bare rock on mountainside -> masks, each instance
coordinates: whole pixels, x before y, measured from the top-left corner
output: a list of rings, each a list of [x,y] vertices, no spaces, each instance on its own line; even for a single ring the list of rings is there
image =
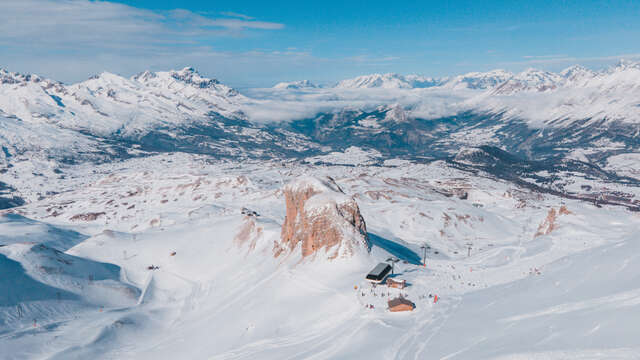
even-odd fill
[[[285,186],[284,191],[286,203],[286,217],[282,228],[280,242],[274,243],[274,255],[277,257],[286,251],[292,251],[300,244],[303,258],[318,253],[326,254],[328,259],[334,259],[340,257],[350,257],[359,252],[369,252],[370,246],[365,223],[355,199],[346,195],[330,177],[321,180],[316,178],[305,177],[296,180]]]
[[[70,218],[71,221],[94,221],[103,216],[107,214],[104,212],[89,212],[91,213],[87,213],[79,214],[75,215]]]
[[[256,220],[254,216],[245,216],[244,222],[239,232],[235,235],[234,241],[237,246],[242,246],[248,243],[249,250],[254,250],[259,239],[263,234],[263,227],[257,224]]]
[[[557,226],[556,222],[557,218],[561,215],[568,215],[572,214],[565,205],[562,205],[557,212],[555,208],[551,208],[548,213],[544,221],[540,224],[536,233],[534,237],[550,234],[554,229],[555,230]]]

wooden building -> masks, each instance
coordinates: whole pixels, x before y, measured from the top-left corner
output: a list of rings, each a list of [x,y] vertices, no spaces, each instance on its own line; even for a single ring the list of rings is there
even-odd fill
[[[412,311],[414,310],[415,306],[415,304],[409,300],[401,296],[399,297],[388,301],[388,307],[389,311],[393,312]]]
[[[395,280],[391,278],[387,278],[386,283],[387,286],[390,287],[394,288],[403,289],[406,287],[406,280]]]

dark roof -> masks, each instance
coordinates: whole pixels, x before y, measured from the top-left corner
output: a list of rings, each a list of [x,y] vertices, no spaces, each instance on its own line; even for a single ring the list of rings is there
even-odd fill
[[[380,278],[384,276],[391,270],[391,266],[389,264],[383,263],[379,263],[375,268],[371,270],[367,277],[371,276],[376,278]]]
[[[400,305],[408,305],[412,307],[412,308],[415,307],[415,304],[409,300],[404,298],[405,297],[399,297],[388,301],[388,305],[390,309],[391,308]]]

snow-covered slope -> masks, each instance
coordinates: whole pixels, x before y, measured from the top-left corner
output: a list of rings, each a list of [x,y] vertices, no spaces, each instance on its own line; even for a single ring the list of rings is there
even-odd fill
[[[6,115],[0,112],[0,144],[3,150],[0,156],[0,164],[6,164],[12,156],[27,150],[36,151],[40,151],[52,155],[64,155],[72,153],[78,154],[95,152],[99,150],[97,141],[71,130],[63,128],[44,122],[44,123],[23,121],[15,116]]]
[[[148,71],[128,79],[109,73],[103,73],[86,81],[68,86],[32,75],[21,75],[4,71],[0,72],[0,109],[9,115],[15,115],[23,121],[54,124],[60,127],[83,131],[102,136],[117,134],[126,136],[147,131],[159,127],[206,121],[208,113],[212,112],[220,115],[233,117],[237,116],[238,103],[243,97],[234,90],[221,84],[217,80],[202,78],[192,67],[177,71],[152,73]]]
[[[469,173],[441,161],[422,163],[396,160],[370,166],[310,165],[296,162],[266,161],[223,161],[202,155],[166,154],[98,165],[79,164],[63,179],[52,178],[50,186],[67,190],[0,215],[0,266],[6,276],[0,279],[0,347],[9,359],[172,358],[257,359],[307,358],[402,359],[429,358],[470,359],[511,358],[580,359],[591,357],[633,359],[640,355],[636,340],[638,307],[637,276],[640,266],[635,235],[640,222],[637,214],[621,208],[556,197],[477,173]],[[320,257],[304,257],[298,252],[274,259],[273,244],[280,239],[285,216],[285,184],[305,176],[320,178],[329,175],[346,195],[355,197],[366,224],[372,252],[328,261]],[[371,287],[363,278],[377,263],[396,256],[394,278],[407,280],[408,288]],[[412,313],[390,313],[386,301],[402,294],[417,306]],[[252,241],[239,243],[236,238],[253,221]],[[422,248],[427,245],[426,267],[422,265]]]
[[[75,115],[63,120],[65,125],[71,123],[74,127],[105,135],[117,132],[126,135],[162,126],[167,126],[206,121],[208,112],[212,112],[226,116],[233,116],[238,109],[237,102],[243,97],[234,90],[221,84],[217,80],[204,78],[190,67],[179,71],[161,72],[156,73],[146,72],[127,79],[109,73],[105,73],[81,83],[70,86],[68,90],[71,97],[83,106]],[[95,121],[97,115],[100,121]]]
[[[636,63],[621,62],[617,66],[599,73],[571,68],[561,75],[533,70],[529,70],[516,76],[495,89],[490,95],[484,95],[470,101],[477,108],[493,112],[505,112],[508,117],[525,119],[533,126],[539,127],[543,122],[553,127],[567,126],[576,121],[586,120],[590,123],[608,123],[617,122],[636,125],[640,123],[637,107],[640,103],[638,96],[640,92],[640,66]]]
[[[377,150],[364,150],[357,147],[353,146],[344,150],[344,152],[332,152],[328,154],[305,158],[305,162],[313,164],[323,164],[348,165],[370,165],[380,161],[381,155]]]
[[[639,162],[640,142],[640,64],[623,62],[599,73],[575,66],[556,74],[530,69],[516,75],[500,70],[439,79],[391,74],[366,76],[341,82],[334,88],[315,88],[304,82],[257,91],[248,97],[189,68],[164,72],[145,72],[129,78],[107,73],[69,86],[33,75],[22,75],[0,70],[0,209],[0,259],[0,359],[177,359],[383,358],[388,359],[523,359],[640,358],[636,320],[640,314],[638,243],[640,196]],[[373,287],[363,278],[377,263],[396,259],[393,278],[407,280],[408,288]],[[387,301],[401,295],[417,306],[411,313],[387,312]]]

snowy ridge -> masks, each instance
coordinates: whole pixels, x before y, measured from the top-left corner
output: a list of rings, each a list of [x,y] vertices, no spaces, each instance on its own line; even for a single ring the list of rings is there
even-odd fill
[[[515,75],[502,70],[470,73],[450,78],[433,78],[414,75],[374,74],[341,81],[333,88],[319,88],[306,80],[275,85],[274,89],[285,91],[308,90],[307,96],[278,98],[278,94],[266,99],[263,91],[258,98],[249,98],[216,80],[203,77],[192,68],[165,72],[143,72],[129,79],[105,72],[79,84],[67,85],[33,75],[23,75],[0,70],[0,108],[6,115],[14,115],[24,121],[55,124],[62,127],[85,131],[102,136],[116,135],[133,136],[161,127],[206,123],[212,114],[229,118],[252,120],[261,122],[285,119],[292,120],[328,109],[340,109],[352,104],[366,106],[388,104],[401,101],[404,107],[419,109],[433,107],[433,102],[445,101],[447,110],[435,112],[434,116],[453,115],[457,112],[472,110],[495,113],[507,112],[509,116],[531,120],[531,125],[538,126],[540,116],[549,121],[560,119],[581,120],[591,118],[623,121],[627,118],[635,118],[640,67],[637,63],[623,62],[612,68],[597,73],[575,65],[557,73],[529,69]],[[394,90],[386,94],[371,92],[343,92],[347,90],[368,90]],[[531,110],[539,108],[543,110],[534,114]],[[408,94],[401,91],[421,90]]]
[[[512,94],[523,91],[534,91],[543,92],[556,89],[561,85],[564,79],[561,75],[549,72],[530,68],[516,75],[511,77],[500,83],[494,85],[495,89],[493,91],[494,94]]]
[[[310,89],[317,88],[318,86],[308,80],[301,80],[299,81],[285,82],[281,82],[273,86],[274,89]]]
[[[507,117],[525,119],[531,126],[540,127],[544,122],[554,127],[566,126],[577,120],[588,120],[592,123],[603,121],[607,123],[619,122],[637,125],[640,121],[640,116],[637,111],[640,101],[637,97],[640,93],[640,67],[637,63],[621,62],[619,65],[598,73],[574,67],[563,71],[561,75],[533,70],[526,71],[501,85],[492,92],[469,100],[468,104],[475,108],[494,113],[504,112]]]
[[[473,72],[457,76],[445,82],[443,86],[456,89],[464,88],[473,89],[492,89],[513,77],[513,74],[504,70],[499,69],[487,72]]]
[[[596,76],[596,72],[579,65],[574,65],[563,70],[558,74],[569,82],[573,82],[586,80],[592,78]]]
[[[85,131],[98,135],[107,136],[114,134],[131,135],[149,130],[155,127],[205,121],[209,112],[231,117],[238,117],[238,101],[244,98],[234,90],[213,79],[202,78],[192,67],[178,71],[160,72],[156,73],[145,72],[128,79],[106,72],[80,83],[66,86],[60,83],[30,75],[23,75],[5,72],[1,72],[0,96],[0,107],[5,113],[16,116],[22,120],[37,123],[50,123],[66,128]]]
[[[441,79],[433,78],[416,75],[409,75],[405,76],[393,73],[389,73],[387,74],[374,74],[361,76],[351,79],[342,80],[335,85],[334,88],[339,89],[377,88],[392,89],[426,88],[441,85],[444,81]]]
[[[341,81],[333,87],[340,89],[374,88],[395,89],[410,89],[440,87],[454,89],[489,89],[494,87],[513,77],[512,73],[502,70],[495,70],[484,73],[480,72],[473,72],[453,77],[444,77],[440,78],[426,77],[418,75],[403,75],[391,73],[387,74],[372,74]]]

